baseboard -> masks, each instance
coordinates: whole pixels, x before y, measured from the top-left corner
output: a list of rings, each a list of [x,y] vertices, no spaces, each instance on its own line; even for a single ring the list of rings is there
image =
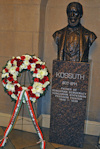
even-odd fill
[[[20,116],[19,115],[14,126],[14,129],[23,130],[24,131],[36,133],[36,131],[33,124],[31,120],[31,118],[29,118],[23,117],[23,126],[22,123],[22,117]],[[9,123],[11,116],[10,114],[2,113],[0,113],[0,126],[2,126],[7,127]]]
[[[100,122],[98,122],[86,120],[85,122],[84,133],[90,135],[99,136],[100,134]],[[50,128],[50,115],[47,115],[43,114],[39,117],[39,121],[43,122],[42,123],[41,126],[43,127]]]
[[[22,117],[20,116],[19,116],[14,127],[14,129],[17,129],[26,131],[34,133],[36,133],[36,131],[32,122],[30,118],[23,117],[23,125],[22,124]],[[100,134],[100,122],[90,121],[86,120],[85,122],[85,126],[84,133],[90,135],[99,136]],[[50,115],[42,114],[38,119],[38,121],[39,125],[46,128],[50,128]],[[10,114],[0,113],[0,126],[2,126],[7,127],[10,119],[11,117],[11,115]]]
[[[86,120],[85,123],[85,128],[84,133],[89,135],[100,136],[100,122],[92,121]]]

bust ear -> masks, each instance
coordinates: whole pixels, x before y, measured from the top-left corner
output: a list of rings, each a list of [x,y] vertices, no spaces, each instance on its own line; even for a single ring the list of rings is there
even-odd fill
[[[80,16],[81,19],[83,15],[83,14],[79,14]]]
[[[83,8],[81,8],[80,11],[80,18],[82,18],[83,14]]]

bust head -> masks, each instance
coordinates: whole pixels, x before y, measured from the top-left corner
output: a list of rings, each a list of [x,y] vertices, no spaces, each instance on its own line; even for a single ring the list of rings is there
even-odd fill
[[[83,9],[81,4],[77,2],[71,2],[67,7],[66,12],[68,16],[68,24],[72,27],[73,27],[77,26],[80,22],[80,20],[83,14]]]

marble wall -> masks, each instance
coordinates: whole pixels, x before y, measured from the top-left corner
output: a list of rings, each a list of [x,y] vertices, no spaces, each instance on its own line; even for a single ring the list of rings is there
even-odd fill
[[[48,0],[0,0],[0,72],[1,72],[3,65],[4,67],[7,61],[7,60],[11,59],[12,56],[20,56],[24,54],[34,54],[43,58],[43,48],[44,44],[43,40],[44,32],[45,9],[47,1]],[[5,93],[1,82],[0,85],[0,112],[4,113],[8,113],[11,114],[13,106],[13,102],[11,102],[11,100],[9,96]],[[1,77],[1,73],[0,74],[0,78]],[[42,38],[39,37],[43,36],[42,37]]]

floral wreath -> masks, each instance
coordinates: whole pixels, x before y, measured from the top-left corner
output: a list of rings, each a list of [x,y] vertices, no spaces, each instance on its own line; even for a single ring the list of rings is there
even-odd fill
[[[26,55],[21,55],[23,56],[12,57],[12,59],[7,62],[2,71],[2,83],[4,87],[4,89],[12,99],[12,100],[16,101],[20,92],[23,90],[26,90],[28,93],[31,101],[35,102],[44,92],[49,84],[50,84],[49,79],[49,74],[47,69],[45,65],[45,62],[43,62],[38,58],[36,56]],[[31,72],[32,76],[33,82],[30,86],[26,87],[22,86],[18,83],[17,78],[24,70],[27,70]]]

